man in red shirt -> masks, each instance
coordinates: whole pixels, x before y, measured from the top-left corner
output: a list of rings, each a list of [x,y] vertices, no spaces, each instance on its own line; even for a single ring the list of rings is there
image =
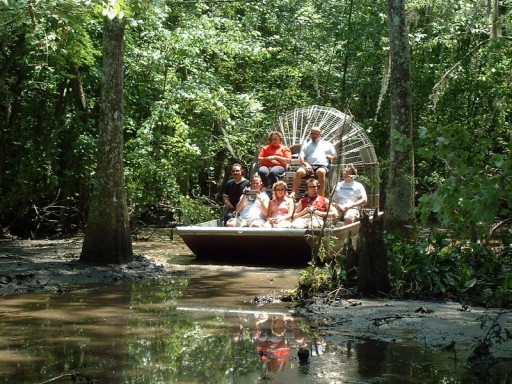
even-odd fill
[[[318,194],[319,186],[318,180],[312,178],[307,181],[308,196],[301,199],[299,202],[293,217],[292,228],[322,228],[324,224],[324,220],[328,218],[335,218],[338,214],[327,198]]]

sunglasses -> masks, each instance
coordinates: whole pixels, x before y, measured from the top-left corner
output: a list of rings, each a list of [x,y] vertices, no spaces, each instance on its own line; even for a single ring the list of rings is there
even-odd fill
[[[318,188],[318,186],[316,185],[314,186],[308,186],[308,188]]]

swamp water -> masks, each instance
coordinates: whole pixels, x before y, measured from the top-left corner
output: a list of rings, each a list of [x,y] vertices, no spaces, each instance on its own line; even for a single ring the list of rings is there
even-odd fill
[[[164,280],[86,289],[72,293],[54,294],[43,293],[0,297],[0,383],[70,383],[74,382],[119,384],[124,383],[150,384],[163,383],[451,383],[512,383],[512,367],[502,365],[480,374],[468,370],[462,361],[455,361],[453,354],[421,346],[377,341],[341,331],[335,342],[325,340],[321,325],[308,323],[308,319],[292,316],[284,303],[256,304],[250,300],[260,292],[262,283],[268,289],[276,279],[287,279],[292,287],[297,278],[270,270],[261,272],[208,273],[190,278],[183,276]]]

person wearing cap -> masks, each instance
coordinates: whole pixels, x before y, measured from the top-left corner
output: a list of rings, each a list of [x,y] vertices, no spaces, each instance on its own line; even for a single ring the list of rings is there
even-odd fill
[[[296,200],[298,191],[302,178],[307,177],[315,177],[319,183],[319,195],[324,196],[325,192],[326,176],[329,171],[330,164],[336,155],[335,147],[328,141],[321,139],[321,131],[319,127],[313,127],[310,131],[310,139],[302,145],[299,156],[299,161],[301,166],[296,172],[290,197]]]
[[[340,219],[344,220],[345,224],[349,224],[354,222],[360,216],[358,208],[366,204],[367,204],[367,194],[365,188],[361,183],[354,180],[357,175],[357,170],[353,164],[349,164],[344,168],[343,177],[343,181],[337,183],[335,187],[334,193],[332,198],[334,207],[337,209],[340,215]]]

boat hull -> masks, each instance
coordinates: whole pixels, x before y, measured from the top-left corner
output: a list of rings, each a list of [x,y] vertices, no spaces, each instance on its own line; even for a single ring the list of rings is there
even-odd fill
[[[260,265],[283,266],[305,266],[312,258],[312,244],[317,244],[322,234],[322,230],[271,228],[272,229],[239,227],[234,228],[216,226],[216,220],[196,225],[176,227],[177,232],[186,244],[199,260],[214,262],[226,262],[232,265]],[[350,232],[352,236],[357,235],[359,228],[359,222],[344,226],[325,229],[323,239],[330,243],[326,245],[339,248],[343,240]]]

